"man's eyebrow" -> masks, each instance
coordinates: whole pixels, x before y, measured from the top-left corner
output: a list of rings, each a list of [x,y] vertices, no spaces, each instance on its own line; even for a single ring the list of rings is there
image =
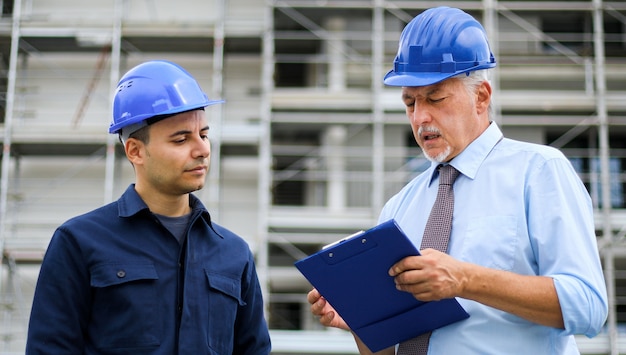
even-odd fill
[[[186,135],[191,133],[191,131],[187,130],[180,130],[175,132],[174,131],[171,135],[170,133],[170,137],[174,137],[182,135]]]
[[[170,137],[175,137],[175,136],[191,134],[193,132],[189,130],[180,130],[170,134]],[[209,126],[208,125],[200,129],[201,132],[209,130]]]
[[[441,88],[439,86],[435,86],[426,92],[427,97],[428,96],[433,95],[441,91]]]

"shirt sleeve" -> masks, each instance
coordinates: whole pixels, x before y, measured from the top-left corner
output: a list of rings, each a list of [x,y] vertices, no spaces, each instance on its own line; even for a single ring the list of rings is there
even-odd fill
[[[592,205],[588,192],[566,157],[550,158],[537,166],[535,170],[530,172],[526,189],[529,232],[539,274],[552,277],[558,296],[565,326],[564,335],[575,334],[583,334],[589,337],[595,336],[601,329],[608,314],[606,287],[600,262],[595,231]]]
[[[43,354],[82,354],[84,350],[84,332],[88,315],[89,283],[88,270],[81,260],[79,249],[70,236],[60,228],[55,231],[42,262],[34,296],[30,317],[26,348],[26,355]]]

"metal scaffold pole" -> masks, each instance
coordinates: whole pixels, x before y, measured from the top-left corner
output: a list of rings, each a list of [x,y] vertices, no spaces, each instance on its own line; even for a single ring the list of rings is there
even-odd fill
[[[269,291],[269,259],[268,242],[269,226],[268,222],[271,204],[271,177],[272,167],[270,126],[271,128],[271,98],[274,87],[273,79],[274,75],[274,17],[273,13],[274,5],[273,0],[267,0],[262,41],[262,72],[261,81],[262,89],[260,109],[259,161],[258,198],[258,225],[257,254],[258,274],[263,293],[265,295],[266,314],[270,316],[269,307],[271,295]]]
[[[221,181],[222,159],[221,149],[222,143],[222,136],[224,121],[224,105],[214,105],[206,109],[211,128],[211,162],[206,193],[208,192],[208,207],[211,212],[212,217],[219,221],[223,206],[221,205],[222,185]],[[223,99],[223,80],[224,58],[225,24],[226,10],[227,2],[224,0],[216,1],[216,18],[214,26],[213,54],[212,67],[212,89],[211,98],[216,99]]]
[[[20,37],[20,23],[22,3],[21,0],[15,0],[14,5],[12,24],[11,41],[7,88],[5,117],[4,124],[4,130],[0,187],[0,259],[4,254],[5,243],[7,238],[7,219],[8,197],[9,179],[11,156],[12,132],[13,128],[14,108],[18,56]],[[2,293],[2,284],[0,281],[0,296]]]
[[[119,78],[121,49],[121,33],[123,10],[123,4],[124,0],[116,0],[115,3],[113,24],[111,40],[110,77],[110,112],[112,112],[112,105],[114,92],[117,86],[117,82]],[[105,183],[104,204],[113,201],[113,197],[115,161],[115,146],[117,142],[117,136],[109,134],[107,137]]]
[[[601,208],[602,214],[604,247],[603,251],[604,257],[604,265],[607,288],[609,307],[608,323],[610,348],[610,355],[618,355],[616,305],[615,274],[613,248],[613,233],[611,225],[611,200],[609,160],[609,133],[606,100],[605,54],[604,49],[603,7],[602,0],[593,0],[594,49],[595,65],[596,100],[600,163],[601,200],[602,204]]]
[[[498,17],[498,13],[497,9],[498,5],[498,0],[483,0],[484,12],[484,26],[487,32],[491,49],[496,59],[500,57],[499,54]],[[496,66],[492,71],[493,75],[490,81],[494,96],[491,101],[492,110],[492,119],[501,126],[502,124],[502,119],[501,106],[499,100],[499,66]]]
[[[373,129],[372,169],[373,173],[372,187],[372,215],[376,216],[383,206],[384,202],[384,163],[385,159],[384,152],[384,110],[381,100],[383,89],[382,83],[384,59],[384,0],[376,0],[373,11],[372,52],[372,93],[373,97],[372,101]]]

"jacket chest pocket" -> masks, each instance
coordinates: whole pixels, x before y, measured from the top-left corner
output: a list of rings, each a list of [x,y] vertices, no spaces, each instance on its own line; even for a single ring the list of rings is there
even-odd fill
[[[157,301],[158,297],[156,282],[158,276],[153,263],[145,263],[105,263],[94,266],[91,270],[92,304],[91,310],[92,318],[89,327],[89,331],[97,348],[104,349],[138,348],[155,347],[159,345],[160,323]]]

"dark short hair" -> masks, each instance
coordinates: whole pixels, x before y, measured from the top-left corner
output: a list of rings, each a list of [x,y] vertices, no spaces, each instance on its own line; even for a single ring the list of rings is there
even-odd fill
[[[150,125],[147,125],[130,134],[129,138],[134,138],[144,143],[144,144],[148,144],[149,142],[149,131]]]

